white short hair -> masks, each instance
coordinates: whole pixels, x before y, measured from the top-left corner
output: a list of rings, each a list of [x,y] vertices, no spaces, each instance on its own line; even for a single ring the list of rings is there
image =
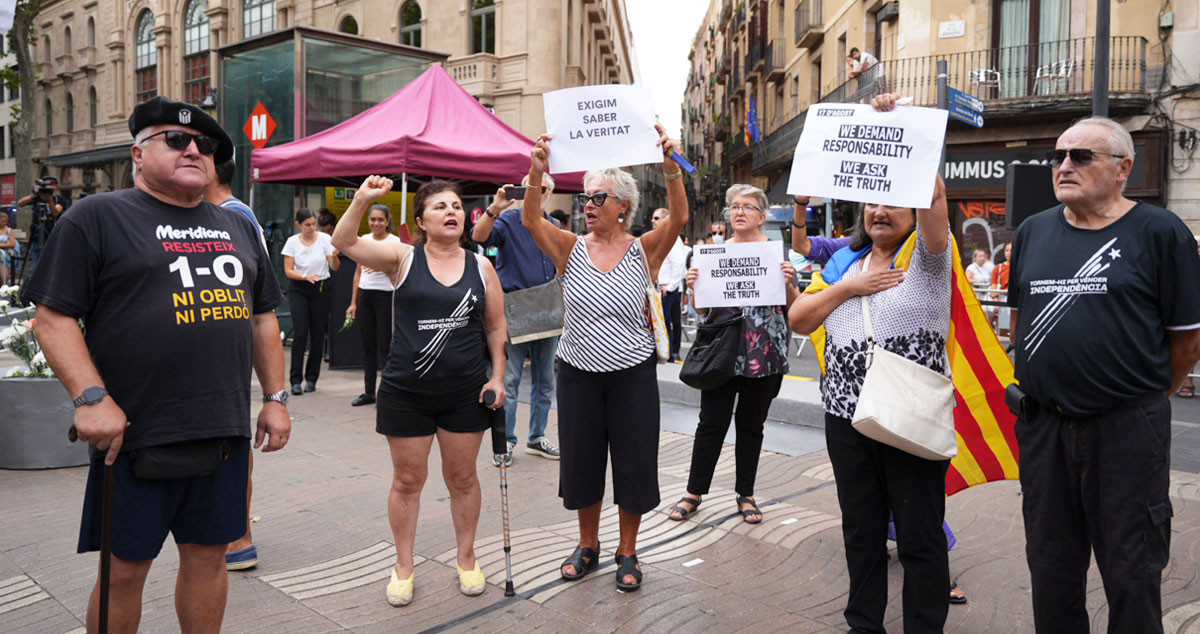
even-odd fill
[[[1110,153],[1133,159],[1135,151],[1134,143],[1131,134],[1119,123],[1107,117],[1094,116],[1082,119],[1074,123],[1071,128],[1083,125],[1094,125],[1107,128],[1109,132],[1108,147]]]
[[[156,132],[159,127],[158,125],[151,125],[139,130],[135,135],[133,143],[134,146],[141,146]],[[133,181],[136,181],[137,165],[131,158],[131,177]]]
[[[728,188],[725,196],[726,202],[726,208],[731,205],[734,199],[739,196],[750,196],[754,197],[759,208],[761,215],[766,216],[769,203],[766,194],[762,189],[752,185],[746,184],[734,184]],[[723,213],[723,217],[727,223],[732,223],[732,216],[727,210]]]
[[[586,171],[584,178],[585,190],[591,182],[601,181],[609,183],[612,190],[610,194],[619,200],[629,203],[629,208],[625,211],[623,223],[624,227],[627,231],[631,226],[640,201],[640,194],[637,183],[631,174],[619,168],[607,168],[596,170]]]

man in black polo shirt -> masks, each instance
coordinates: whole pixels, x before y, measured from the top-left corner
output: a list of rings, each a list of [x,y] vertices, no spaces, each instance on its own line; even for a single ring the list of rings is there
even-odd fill
[[[247,476],[250,445],[250,372],[253,365],[265,394],[254,443],[269,452],[284,447],[290,432],[281,343],[273,310],[283,299],[258,231],[251,220],[203,200],[215,166],[232,158],[232,141],[216,122],[197,107],[159,97],[138,105],[130,118],[134,188],[86,197],[61,216],[43,254],[45,261],[23,290],[24,298],[37,304],[36,332],[49,363],[76,404],[74,424],[80,438],[94,446],[84,504],[78,552],[100,550],[105,465],[113,465],[113,528],[109,632],[136,632],[140,621],[142,591],[148,572],[168,533],[174,535],[180,558],[175,604],[182,632],[217,632],[221,628],[227,592],[225,546],[245,533]],[[88,608],[88,631],[97,630],[99,598],[94,588]],[[75,321],[85,320],[86,337]]]
[[[1165,209],[1127,199],[1121,194],[1132,168],[1134,148],[1129,132],[1108,118],[1087,118],[1061,134],[1051,157],[1056,195],[1062,204],[1033,216],[1019,227],[1013,242],[1008,300],[1017,323],[1016,378],[1027,396],[1016,429],[1020,453],[1027,557],[1032,579],[1033,610],[1037,631],[1058,634],[1090,631],[1085,603],[1087,569],[1094,549],[1109,605],[1109,632],[1161,632],[1161,573],[1168,560],[1172,509],[1168,494],[1171,407],[1167,397],[1176,391],[1200,356],[1200,261],[1195,240],[1178,217]]]

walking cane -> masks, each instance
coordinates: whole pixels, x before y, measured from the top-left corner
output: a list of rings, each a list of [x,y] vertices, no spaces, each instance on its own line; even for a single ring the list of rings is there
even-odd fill
[[[508,597],[515,596],[511,563],[511,550],[507,476],[506,472],[507,468],[503,455],[507,453],[507,444],[504,408],[491,409],[491,429],[493,452],[499,459],[503,539],[506,571],[506,581],[504,595]],[[483,396],[485,404],[490,405],[496,401],[496,394],[491,390],[486,390]]]
[[[109,601],[111,569],[113,508],[113,498],[115,474],[115,465],[106,465],[104,470],[103,483],[102,514],[102,541],[100,555],[100,577],[98,627],[99,634],[107,634],[109,619]],[[75,442],[78,438],[76,429],[74,425],[69,428],[68,436],[70,441]]]

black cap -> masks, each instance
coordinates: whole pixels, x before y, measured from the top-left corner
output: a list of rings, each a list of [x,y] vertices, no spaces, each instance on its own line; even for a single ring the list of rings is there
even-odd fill
[[[132,135],[136,137],[137,133],[146,127],[162,124],[176,124],[185,126],[218,140],[219,144],[214,156],[214,164],[221,164],[231,159],[233,155],[233,144],[230,137],[215,119],[196,106],[185,102],[174,101],[161,96],[157,96],[136,106],[129,118],[129,128]]]

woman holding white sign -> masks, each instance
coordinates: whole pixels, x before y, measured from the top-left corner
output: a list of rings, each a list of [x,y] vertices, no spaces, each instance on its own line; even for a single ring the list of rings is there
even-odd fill
[[[799,294],[794,283],[796,269],[785,259],[781,264],[786,290],[786,305],[738,308],[696,308],[707,324],[741,318],[741,334],[732,377],[721,386],[701,391],[699,422],[695,436],[687,492],[669,511],[670,519],[683,521],[699,507],[703,495],[708,493],[723,442],[732,418],[736,428],[736,503],[745,523],[759,524],[764,516],[753,498],[758,461],[763,439],[763,428],[770,405],[779,392],[784,374],[788,372],[788,354],[790,335],[785,314]],[[735,235],[725,243],[765,242],[769,239],[762,232],[769,203],[762,189],[746,184],[734,184],[726,192],[725,222],[733,228]],[[687,286],[693,290],[699,274],[699,268],[691,268],[686,275]],[[735,398],[738,407],[734,415]]]
[[[589,233],[582,237],[556,227],[540,213],[541,191],[529,189],[521,222],[532,234],[537,245],[554,263],[563,280],[564,328],[559,344],[557,373],[561,454],[559,491],[566,509],[578,511],[580,538],[578,546],[559,568],[563,579],[577,580],[596,567],[600,555],[599,526],[608,459],[611,450],[614,500],[619,507],[620,541],[615,553],[617,566],[616,585],[624,591],[638,590],[643,578],[636,554],[637,534],[642,515],[656,508],[660,502],[657,467],[659,414],[654,335],[646,317],[648,291],[658,293],[652,281],[690,215],[679,165],[664,155],[663,163],[670,213],[666,221],[637,239],[628,232],[639,201],[637,182],[625,171],[613,168],[588,171],[584,178],[585,194],[579,195]],[[531,152],[530,182],[540,182],[548,166],[550,136],[543,134]],[[658,125],[662,150],[678,149],[677,143],[669,139]]]
[[[851,426],[870,359],[871,343],[941,374],[948,373],[946,342],[949,335],[952,269],[945,185],[938,175],[930,208],[917,210],[873,204],[864,205],[849,245],[833,255],[820,277],[788,311],[792,331],[807,334],[825,326],[825,373],[821,385],[828,453],[833,467],[841,511],[850,587],[845,617],[852,630],[882,632],[887,596],[887,539],[889,510],[894,514],[899,557],[904,569],[903,628],[905,632],[942,632],[947,615],[950,589],[946,537],[942,529],[945,511],[945,479],[950,460],[927,460],[869,438]],[[878,111],[892,110],[900,94],[883,94],[871,102]]]

